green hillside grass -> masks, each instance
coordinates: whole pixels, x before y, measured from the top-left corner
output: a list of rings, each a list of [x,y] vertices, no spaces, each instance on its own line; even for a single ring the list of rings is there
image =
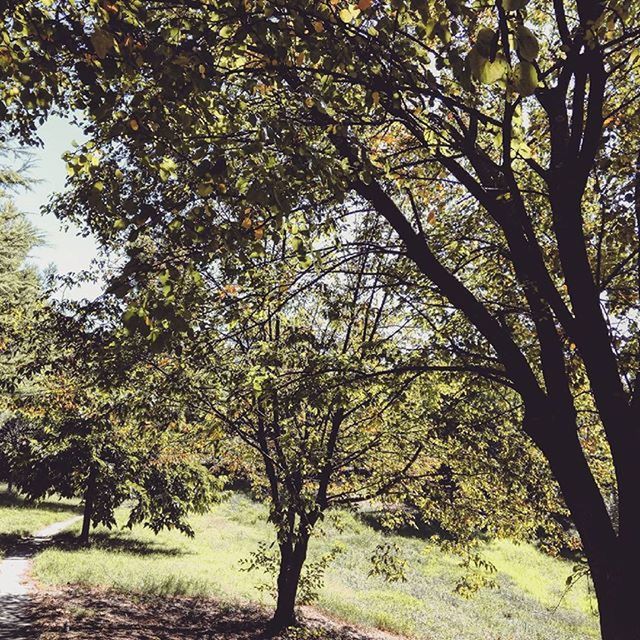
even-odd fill
[[[343,549],[326,574],[325,585],[317,605],[322,611],[348,622],[370,626],[418,638],[444,640],[577,640],[597,637],[597,620],[592,612],[586,584],[578,585],[562,598],[571,563],[547,557],[529,545],[517,545],[504,541],[488,544],[483,554],[497,566],[497,589],[485,589],[468,601],[453,593],[454,587],[462,572],[457,559],[415,537],[385,536],[350,514],[342,514],[340,527],[326,523],[324,534],[313,542],[312,561],[338,543]],[[272,540],[273,531],[265,521],[265,508],[240,495],[234,495],[206,515],[192,518],[196,536],[191,540],[175,532],[164,532],[157,536],[142,528],[115,531],[97,530],[91,549],[75,549],[69,535],[67,548],[48,549],[35,559],[35,574],[41,581],[51,584],[77,583],[112,587],[127,592],[214,597],[227,602],[257,601],[271,605],[271,596],[256,589],[265,576],[240,571],[240,561],[248,557],[261,541]],[[398,543],[409,566],[406,582],[389,584],[381,578],[368,576],[372,551],[383,540]]]

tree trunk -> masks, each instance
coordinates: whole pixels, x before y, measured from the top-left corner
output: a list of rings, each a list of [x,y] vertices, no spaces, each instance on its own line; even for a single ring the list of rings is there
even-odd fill
[[[640,599],[640,555],[637,548],[640,543],[639,525],[640,521],[640,479],[637,462],[633,468],[629,459],[623,473],[618,473],[618,496],[619,520],[616,552],[614,556],[605,558],[605,571],[596,577],[596,572],[592,572],[595,585],[597,590],[596,580],[600,582],[598,593],[603,640],[632,640],[640,639],[640,617],[637,612]],[[629,456],[637,456],[640,450],[639,446],[630,446]]]
[[[91,521],[93,514],[96,479],[96,471],[93,465],[90,470],[84,497],[84,504],[83,521],[80,539],[81,544],[85,546],[89,544],[89,537],[91,526]]]
[[[637,552],[638,537],[634,533],[640,507],[640,484],[634,475],[618,475],[618,493],[626,496],[624,507],[625,518],[621,518],[620,530],[616,531],[600,491],[585,458],[578,438],[575,417],[550,413],[536,415],[532,420],[539,425],[528,423],[525,428],[536,440],[549,462],[581,539],[585,555],[588,561],[598,603],[602,640],[640,640],[640,618],[637,614],[640,574],[640,556]]]
[[[289,541],[280,544],[280,564],[277,585],[278,590],[276,610],[268,629],[268,635],[275,635],[284,629],[297,624],[295,609],[298,588],[302,570],[307,554],[309,534],[304,532],[295,544]]]
[[[599,607],[601,632],[603,640],[640,640],[640,617],[637,610],[640,599],[640,555],[638,549],[637,521],[640,515],[640,482],[631,473],[618,476],[618,494],[622,493],[627,498],[625,502],[620,500],[618,504],[621,514],[614,551],[591,552],[589,559],[591,572]]]
[[[620,548],[616,558],[606,557],[596,560],[590,559],[592,577],[598,602],[602,640],[638,640],[640,636],[640,618],[637,613],[639,588],[638,563],[635,558],[627,556]]]

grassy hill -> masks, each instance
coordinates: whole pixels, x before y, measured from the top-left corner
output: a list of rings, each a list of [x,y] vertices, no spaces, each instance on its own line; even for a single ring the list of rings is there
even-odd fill
[[[329,569],[317,607],[328,614],[344,620],[418,638],[444,640],[577,640],[599,637],[586,583],[577,585],[563,597],[566,577],[572,572],[571,563],[547,557],[529,545],[517,545],[504,541],[488,544],[483,554],[497,566],[497,589],[485,589],[468,601],[452,592],[461,572],[459,560],[415,537],[385,536],[350,514],[342,514],[340,526],[326,523],[324,534],[312,543],[312,561],[337,544],[343,549]],[[214,597],[226,602],[271,602],[269,594],[256,590],[266,576],[240,571],[240,561],[256,549],[260,542],[273,540],[271,527],[265,523],[265,507],[235,494],[206,515],[193,518],[196,537],[190,540],[175,532],[164,532],[157,536],[144,529],[114,531],[98,530],[91,549],[76,549],[68,536],[66,548],[48,549],[35,559],[35,575],[46,584],[77,583],[112,587],[125,592]],[[368,576],[373,549],[382,541],[396,542],[408,563],[407,582],[389,584],[381,578]]]

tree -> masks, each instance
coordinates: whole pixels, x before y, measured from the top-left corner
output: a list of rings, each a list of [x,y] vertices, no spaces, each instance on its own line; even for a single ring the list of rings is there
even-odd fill
[[[52,309],[48,321],[41,326],[43,347],[39,369],[30,379],[31,391],[16,400],[17,410],[30,426],[29,431],[12,450],[9,459],[12,477],[17,486],[32,500],[54,493],[83,499],[84,513],[80,542],[88,545],[91,527],[102,524],[110,528],[116,524],[115,509],[128,500],[131,504],[127,526],[142,523],[156,532],[164,528],[176,528],[188,535],[194,535],[187,518],[190,513],[205,511],[218,494],[220,483],[205,466],[207,459],[199,426],[192,422],[177,398],[176,391],[163,384],[165,378],[157,373],[150,362],[131,352],[133,345],[124,335],[112,335],[104,322],[95,328],[96,316],[82,319],[56,314]]]
[[[277,560],[272,559],[263,545],[255,555],[251,566],[277,568],[276,608],[269,632],[275,633],[295,622],[295,602],[306,602],[318,584],[327,558],[306,565],[312,535],[328,512],[337,507],[348,508],[364,502],[395,507],[397,521],[410,521],[416,509],[438,525],[458,551],[472,544],[477,534],[528,536],[545,520],[555,491],[544,466],[523,440],[513,436],[507,448],[500,441],[515,429],[499,412],[508,413],[509,400],[494,398],[495,412],[481,437],[476,435],[472,409],[473,385],[424,377],[428,370],[414,352],[420,350],[420,315],[408,315],[387,281],[392,276],[395,257],[361,248],[374,240],[378,229],[365,226],[352,237],[348,248],[325,243],[321,269],[298,251],[288,254],[282,242],[265,242],[264,253],[245,259],[234,255],[202,272],[203,283],[191,307],[192,327],[178,342],[181,363],[191,397],[189,406],[197,406],[228,435],[222,460],[233,459],[228,466],[240,466],[255,492],[267,498],[277,535]],[[396,510],[412,498],[414,511]],[[486,447],[492,451],[491,462],[480,452]],[[468,452],[474,446],[475,465]],[[516,503],[521,514],[512,515]],[[508,518],[501,514],[507,503]],[[459,589],[471,587],[468,580]]]
[[[206,361],[200,365],[216,391],[203,397],[207,406],[235,439],[244,443],[248,466],[257,454],[258,460],[251,475],[253,487],[269,496],[271,520],[276,527],[278,544],[277,604],[270,630],[274,634],[296,622],[295,609],[311,534],[329,509],[370,500],[388,500],[429,471],[423,444],[428,426],[420,417],[428,410],[430,398],[414,396],[413,402],[403,401],[418,375],[406,374],[393,386],[379,380],[358,379],[351,368],[359,364],[364,371],[377,366],[392,347],[383,334],[388,327],[385,307],[373,302],[365,312],[355,308],[349,317],[336,315],[335,306],[346,303],[346,297],[363,296],[364,282],[332,300],[318,292],[296,297],[292,306],[279,303],[271,296],[252,295],[252,300],[237,319],[207,336],[207,343],[218,347],[205,349]],[[398,405],[414,408],[415,422],[411,428],[398,429],[402,417]],[[365,313],[372,326],[366,327]],[[289,293],[280,288],[281,297]]]
[[[14,489],[14,485],[15,481],[13,469],[13,460],[24,443],[27,439],[35,436],[36,432],[32,424],[22,416],[13,412],[7,411],[2,415],[0,429],[0,467],[2,470],[2,479],[7,482],[7,492],[12,493]]]
[[[9,490],[12,490],[13,482],[8,464],[10,456],[29,429],[29,425],[11,412],[11,397],[19,382],[19,371],[31,357],[28,336],[43,301],[42,285],[36,269],[27,262],[30,252],[41,241],[38,233],[23,213],[17,210],[11,197],[11,189],[18,186],[25,186],[25,181],[20,173],[2,165],[0,169],[0,470],[1,477],[8,482]],[[4,158],[8,155],[7,149],[0,145],[0,156]]]
[[[72,160],[78,207],[61,205],[61,215],[78,215],[107,240],[148,227],[191,249],[187,262],[209,261],[211,255],[238,247],[246,208],[256,208],[262,235],[278,233],[283,212],[305,217],[310,224],[340,223],[352,208],[368,206],[396,232],[415,268],[416,281],[427,280],[450,313],[464,338],[463,348],[450,350],[454,365],[515,388],[524,405],[523,429],[544,453],[580,533],[598,598],[604,639],[635,639],[640,633],[633,596],[640,563],[634,549],[640,533],[640,471],[635,461],[640,445],[638,353],[638,94],[638,3],[595,0],[502,0],[494,4],[461,1],[318,3],[290,0],[284,3],[222,1],[107,10],[91,23],[95,40],[89,85],[92,141],[104,154],[92,163],[84,150]],[[616,487],[618,524],[611,521],[585,437],[584,417],[593,411],[608,447]],[[148,267],[132,261],[127,275],[130,279]]]
[[[36,269],[27,263],[30,252],[40,241],[39,235],[23,213],[17,210],[6,188],[20,182],[20,176],[0,167],[0,386],[6,394],[16,385],[16,369],[29,356],[25,338],[37,310],[41,306],[43,293],[39,276]]]

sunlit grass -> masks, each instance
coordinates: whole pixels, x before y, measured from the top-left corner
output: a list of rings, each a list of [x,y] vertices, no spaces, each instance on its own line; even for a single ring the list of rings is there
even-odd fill
[[[340,528],[328,523],[324,525],[325,533],[313,542],[312,560],[339,543],[342,551],[328,571],[318,606],[328,614],[347,621],[424,639],[451,640],[573,640],[597,637],[597,620],[591,613],[585,584],[579,585],[567,594],[556,611],[572,567],[570,563],[545,556],[533,547],[502,541],[488,545],[484,553],[498,568],[498,588],[483,590],[470,600],[463,599],[452,591],[462,572],[456,558],[445,554],[417,538],[389,536],[385,539],[398,543],[409,566],[406,582],[388,584],[381,578],[369,576],[371,553],[385,536],[350,514],[343,514]],[[92,549],[49,549],[36,558],[35,573],[42,581],[55,584],[78,583],[109,586],[124,591],[214,597],[227,602],[259,601],[271,605],[271,596],[256,589],[265,576],[240,570],[240,560],[248,557],[261,540],[272,540],[273,530],[265,521],[266,509],[240,495],[235,495],[206,515],[193,518],[196,538],[189,539],[176,532],[164,532],[157,536],[142,528],[112,532],[98,531]]]

